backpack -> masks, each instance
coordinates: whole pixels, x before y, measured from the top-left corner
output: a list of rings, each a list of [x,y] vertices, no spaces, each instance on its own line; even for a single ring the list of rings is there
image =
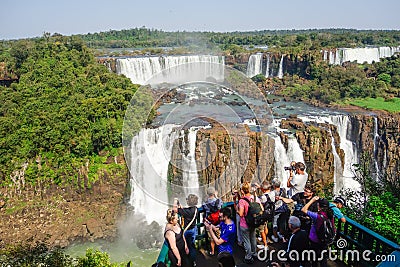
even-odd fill
[[[254,200],[255,201],[249,201],[246,197],[241,198],[248,202],[249,205],[247,213],[245,216],[245,218],[247,225],[251,228],[255,228],[263,224],[267,221],[263,214],[262,208],[260,204]]]
[[[290,211],[288,205],[284,202],[282,200],[282,205],[277,209],[274,211],[277,213],[290,213]],[[280,188],[279,195],[279,196],[286,197],[285,189],[284,188]]]
[[[316,233],[320,243],[327,245],[331,244],[334,240],[336,235],[336,232],[333,225],[332,224],[331,220],[324,215],[319,213],[316,222]]]
[[[210,221],[211,224],[216,225],[220,222],[219,217],[220,208],[219,210],[218,208],[220,201],[220,199],[218,199],[213,203],[215,204],[208,203],[206,204],[210,211],[210,213],[207,217],[207,220]]]
[[[264,206],[263,217],[265,217],[266,221],[272,221],[273,218],[275,214],[275,203],[270,199],[269,195],[266,194],[267,201],[264,203],[263,208]]]

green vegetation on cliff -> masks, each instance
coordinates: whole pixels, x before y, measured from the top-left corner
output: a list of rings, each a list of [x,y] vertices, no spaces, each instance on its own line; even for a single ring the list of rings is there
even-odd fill
[[[90,165],[88,179],[95,178],[99,154],[114,156],[121,152],[115,149],[122,146],[121,135],[125,112],[130,100],[138,87],[128,79],[111,72],[103,65],[96,62],[93,51],[87,48],[83,41],[74,37],[51,36],[46,35],[42,38],[33,40],[22,40],[4,45],[0,51],[0,61],[4,62],[10,72],[17,73],[19,80],[8,87],[0,87],[0,170],[0,180],[2,184],[35,184],[39,179],[45,183],[75,183],[81,166]],[[133,125],[142,125],[142,121]]]
[[[325,62],[317,61],[309,63],[311,71],[309,79],[297,75],[285,76],[283,80],[284,86],[281,85],[282,90],[278,94],[309,100],[316,100],[325,103],[349,104],[372,109],[385,110],[392,112],[400,112],[399,98],[400,96],[400,57],[396,56],[384,59],[380,62],[360,65],[355,63],[348,63],[343,66],[329,65]]]

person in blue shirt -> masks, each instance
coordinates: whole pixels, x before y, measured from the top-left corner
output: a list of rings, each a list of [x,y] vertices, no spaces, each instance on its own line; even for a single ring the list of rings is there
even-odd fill
[[[342,208],[346,205],[345,199],[340,196],[339,196],[334,199],[333,203],[329,203],[329,206],[332,210],[335,218],[339,219],[341,222],[345,223],[346,221],[345,217],[344,216],[340,210]]]
[[[234,222],[231,218],[232,213],[230,207],[226,207],[221,209],[219,214],[221,223],[217,226],[215,226],[205,221],[204,223],[206,227],[207,231],[209,231],[211,237],[218,247],[218,253],[227,252],[233,255],[233,247],[236,240],[236,227]],[[218,238],[215,232],[216,230],[217,232],[219,228],[220,234]]]

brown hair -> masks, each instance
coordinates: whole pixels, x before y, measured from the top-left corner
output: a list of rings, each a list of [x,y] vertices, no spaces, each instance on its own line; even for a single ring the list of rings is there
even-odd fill
[[[250,193],[250,188],[251,186],[249,182],[245,182],[243,183],[241,188],[245,195],[246,194]]]
[[[172,222],[173,219],[179,215],[172,209],[168,209],[167,212],[167,214],[166,219],[168,223]]]
[[[193,194],[189,194],[187,198],[186,199],[188,206],[193,207],[191,206],[196,206],[198,203],[198,196],[197,196]]]

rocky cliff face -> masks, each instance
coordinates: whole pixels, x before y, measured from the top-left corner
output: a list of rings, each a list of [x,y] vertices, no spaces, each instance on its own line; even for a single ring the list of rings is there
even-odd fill
[[[39,185],[33,186],[27,185],[19,191],[12,187],[0,187],[0,208],[1,212],[0,221],[0,248],[12,244],[22,244],[40,242],[44,242],[49,246],[67,246],[74,241],[93,241],[97,239],[106,239],[111,240],[117,237],[117,227],[118,221],[123,219],[126,211],[124,200],[128,180],[127,170],[123,157],[110,157],[106,164],[115,163],[120,167],[100,171],[98,180],[89,187],[80,189],[75,187],[61,186],[40,187]],[[88,175],[84,166],[80,172],[81,178],[85,180],[83,176]]]
[[[195,152],[200,185],[213,185],[224,200],[231,200],[231,190],[233,187],[238,188],[239,184],[245,181],[256,181],[261,182],[267,177],[272,177],[271,173],[273,161],[273,140],[259,132],[250,131],[246,125],[222,125],[215,123],[211,129],[201,129],[197,132],[196,147],[196,152]],[[175,183],[181,183],[181,173],[173,166],[170,172]],[[176,158],[177,153],[173,153],[173,158]]]
[[[310,182],[319,184],[322,188],[331,185],[334,181],[334,173],[335,169],[334,162],[334,158],[332,148],[332,137],[334,138],[335,148],[339,155],[342,161],[342,166],[344,163],[344,152],[339,148],[340,139],[335,126],[328,124],[304,124],[300,119],[294,118],[289,118],[291,119],[282,120],[281,125],[282,128],[295,130],[296,134],[295,135],[300,146],[304,153],[303,155]],[[282,142],[287,148],[287,136],[281,132],[280,134]]]
[[[200,130],[197,134],[196,157],[198,161],[198,168],[200,184],[214,184],[218,191],[228,193],[224,198],[228,199],[231,188],[244,181],[261,181],[265,178],[269,180],[274,176],[274,140],[257,132],[251,132],[247,127],[228,129],[217,124],[211,129]],[[387,179],[398,186],[400,148],[400,115],[378,115],[375,124],[375,117],[367,114],[350,115],[351,127],[350,136],[346,137],[355,143],[360,156],[367,152],[370,156],[371,175],[376,172],[375,165],[376,161],[380,170],[385,170],[388,175]],[[345,152],[340,147],[340,137],[335,125],[323,123],[305,123],[295,117],[281,120],[281,127],[295,132],[296,138],[302,150],[310,182],[317,184],[321,190],[332,190],[335,172],[335,166],[334,151],[338,154],[342,168],[345,162]],[[280,137],[284,146],[288,148],[288,136],[281,131]]]
[[[391,114],[383,113],[376,117],[376,118],[370,115],[356,115],[352,117],[352,123],[353,127],[352,132],[352,140],[355,140],[358,150],[368,154],[370,160],[371,173],[379,172],[379,175],[386,173],[388,181],[399,185],[400,167],[400,114]],[[375,162],[377,163],[378,170],[376,169]]]

